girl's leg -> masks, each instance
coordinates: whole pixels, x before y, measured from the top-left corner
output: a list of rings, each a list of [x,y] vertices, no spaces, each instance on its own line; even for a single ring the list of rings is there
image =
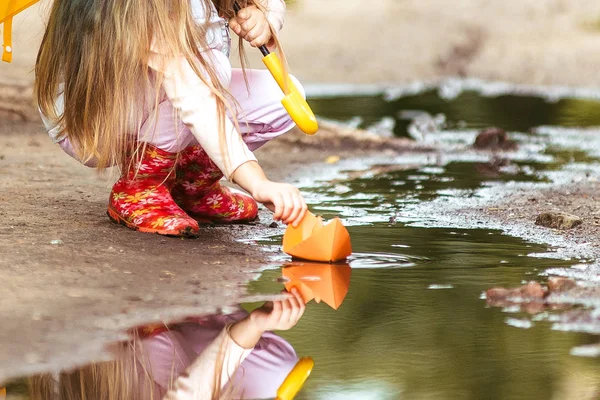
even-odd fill
[[[254,199],[246,194],[221,185],[219,181],[223,178],[223,174],[208,156],[204,150],[197,142],[188,129],[184,126],[182,134],[186,139],[183,143],[189,146],[180,152],[180,159],[177,165],[177,182],[172,191],[175,201],[191,216],[199,221],[207,223],[241,223],[255,220],[258,214],[258,206]],[[212,51],[212,58],[223,85],[228,88],[231,79],[231,66],[229,60],[220,51]],[[173,111],[165,111],[166,115],[174,115]]]
[[[234,96],[241,108],[236,115],[240,125],[241,133],[250,150],[254,151],[270,140],[292,129],[295,124],[281,103],[284,96],[282,91],[270,73],[266,70],[245,70],[248,81],[248,89],[241,69],[233,69],[231,75],[231,82],[229,88],[230,93]],[[300,91],[304,96],[304,89],[296,77],[290,76]]]

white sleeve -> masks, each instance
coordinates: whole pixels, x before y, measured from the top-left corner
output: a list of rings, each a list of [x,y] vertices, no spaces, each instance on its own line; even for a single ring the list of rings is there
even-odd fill
[[[285,19],[286,8],[286,4],[284,0],[260,0],[265,7],[267,12],[267,18],[277,33],[281,31],[283,27]]]
[[[220,373],[221,379],[221,388],[228,382],[244,359],[249,355],[252,349],[245,349],[236,344],[229,335],[227,329],[224,329],[218,337],[208,345],[184,373],[180,375],[175,383],[174,388],[168,391],[162,400],[211,400],[213,397],[215,378],[217,364],[222,365]]]
[[[247,162],[256,160],[256,158],[248,148],[241,136],[227,116],[224,116],[225,134],[223,139],[219,133],[219,129],[216,97],[209,87],[198,77],[184,57],[164,57],[156,51],[157,46],[153,46],[149,61],[150,67],[163,73],[164,77],[163,84],[164,89],[173,106],[178,112],[183,123],[187,125],[198,142],[222,172],[229,180],[238,167]],[[226,57],[216,50],[215,52],[204,52],[209,57]]]

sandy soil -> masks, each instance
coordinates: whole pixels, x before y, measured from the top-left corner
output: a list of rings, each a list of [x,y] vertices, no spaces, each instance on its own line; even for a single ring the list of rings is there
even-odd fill
[[[600,86],[600,77],[597,73],[600,57],[597,47],[600,30],[600,3],[584,0],[527,0],[509,2],[498,0],[463,0],[452,2],[445,0],[377,0],[367,3],[360,0],[295,0],[291,3],[282,39],[293,72],[306,82],[377,83],[396,83],[458,75],[533,84]],[[41,3],[15,19],[15,60],[13,66],[0,65],[0,81],[30,82],[32,67],[43,27],[42,18],[46,13],[48,0]],[[253,65],[260,66],[258,51],[251,51]]]

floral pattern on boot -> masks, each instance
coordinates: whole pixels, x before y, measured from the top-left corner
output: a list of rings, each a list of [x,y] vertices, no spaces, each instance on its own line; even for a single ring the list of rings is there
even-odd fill
[[[200,222],[209,223],[242,223],[256,220],[258,213],[258,205],[252,197],[240,191],[226,187],[220,184],[223,174],[200,146],[191,146],[182,152],[176,168],[176,182],[172,192],[175,200],[188,214]]]
[[[159,149],[147,144],[144,153],[137,165],[133,165],[114,185],[109,199],[108,214],[113,221],[124,225],[131,229],[149,233],[155,233],[163,235],[192,237],[197,235],[199,227],[196,221],[188,215],[176,204],[171,195],[170,188],[173,184],[174,180],[173,168],[176,162],[177,155]]]

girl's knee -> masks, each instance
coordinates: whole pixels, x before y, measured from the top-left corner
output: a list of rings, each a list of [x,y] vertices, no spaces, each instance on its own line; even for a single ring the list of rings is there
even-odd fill
[[[78,157],[72,144],[68,138],[66,138],[58,142],[58,143],[62,150],[70,156],[79,162],[88,167],[93,168],[97,167],[97,161],[95,158],[85,161],[85,162]]]

